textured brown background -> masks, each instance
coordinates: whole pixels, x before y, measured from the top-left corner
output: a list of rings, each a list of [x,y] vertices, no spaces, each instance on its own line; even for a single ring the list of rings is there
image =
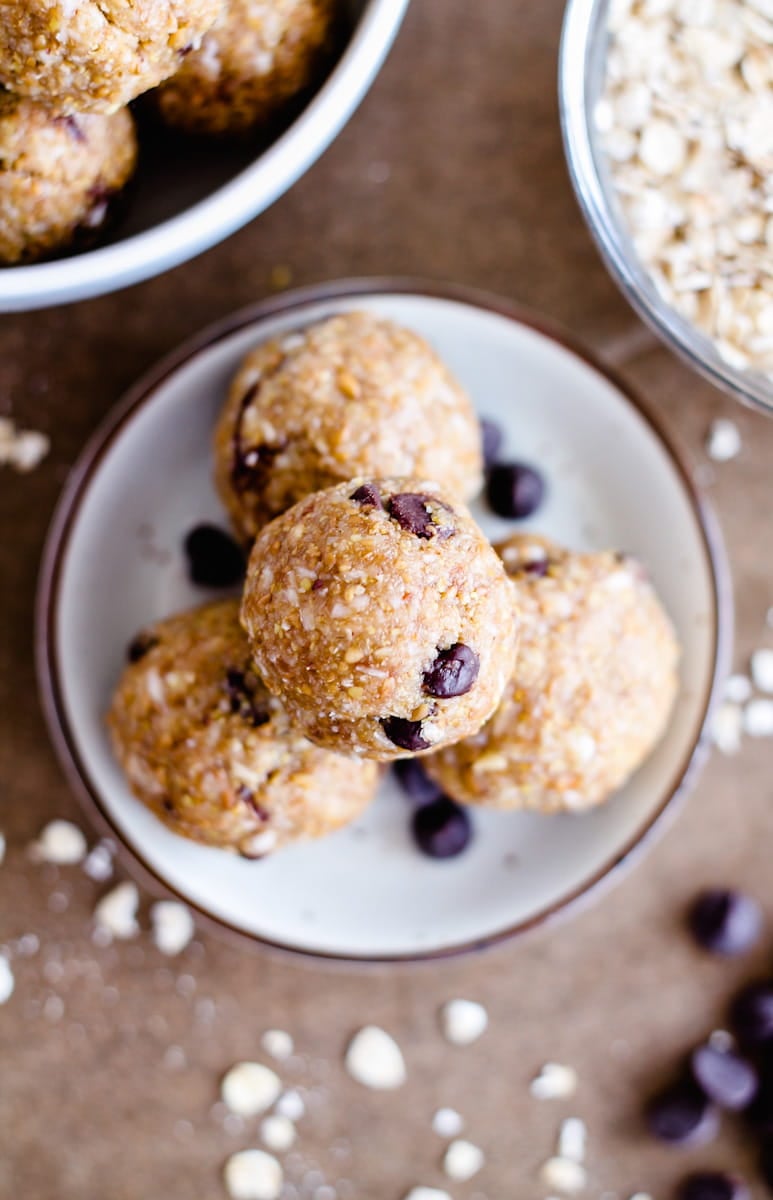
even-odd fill
[[[751,1154],[729,1122],[722,1140],[704,1152],[678,1153],[652,1146],[641,1134],[636,1110],[643,1090],[666,1073],[683,1047],[718,1021],[729,992],[751,965],[722,965],[698,957],[680,930],[680,913],[696,886],[718,880],[748,884],[765,901],[773,929],[770,743],[750,744],[737,760],[714,758],[678,824],[617,890],[568,924],[485,956],[440,966],[375,972],[320,969],[235,950],[209,934],[170,965],[144,936],[135,944],[99,951],[90,943],[90,918],[98,888],[78,871],[34,867],[24,849],[45,821],[58,814],[81,818],[49,749],[35,694],[32,660],[32,603],[39,552],[58,489],[90,430],[140,372],[202,325],[268,292],[273,267],[287,266],[298,284],[351,274],[410,273],[482,286],[526,303],[563,322],[643,389],[699,464],[708,421],[721,412],[738,420],[746,443],[741,459],[716,469],[711,489],[729,543],[738,609],[738,663],[765,638],[764,616],[773,599],[770,513],[773,424],[738,409],[675,363],[638,324],[607,278],[577,211],[562,162],[554,89],[561,0],[417,0],[378,84],[336,144],[291,192],[252,226],[198,260],[129,292],[44,314],[0,318],[0,409],[53,436],[53,454],[34,475],[0,475],[0,602],[2,606],[0,823],[10,847],[0,871],[0,944],[34,931],[42,942],[38,955],[16,962],[17,992],[0,1013],[0,1197],[4,1200],[135,1200],[221,1197],[220,1165],[229,1152],[253,1142],[252,1128],[230,1135],[210,1112],[223,1069],[256,1051],[258,1034],[271,1024],[292,1030],[305,1061],[298,1080],[317,1088],[293,1170],[301,1175],[318,1162],[329,1180],[349,1179],[340,1200],[399,1200],[412,1183],[440,1184],[438,1139],[429,1131],[429,1117],[439,1103],[464,1111],[470,1136],[487,1151],[487,1166],[472,1184],[451,1189],[456,1199],[541,1200],[536,1167],[551,1152],[559,1116],[576,1111],[590,1125],[590,1197],[625,1196],[640,1188],[667,1198],[681,1168],[698,1162],[745,1165]],[[410,1084],[394,1096],[364,1093],[343,1074],[340,1053],[350,1032],[367,1019],[396,1033],[409,1061]],[[451,1050],[436,1032],[439,1003],[459,994],[481,999],[491,1012],[491,1031],[473,1049]],[[570,1062],[581,1072],[581,1090],[570,1105],[537,1103],[528,1096],[528,1078],[546,1058]]]

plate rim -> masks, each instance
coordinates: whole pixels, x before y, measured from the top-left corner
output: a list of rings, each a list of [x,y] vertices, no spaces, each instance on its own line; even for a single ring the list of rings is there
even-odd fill
[[[616,883],[641,858],[675,815],[709,752],[709,725],[731,660],[734,618],[731,576],[720,527],[710,502],[694,479],[683,450],[637,390],[560,325],[502,296],[464,285],[380,275],[373,278],[348,278],[294,289],[250,304],[205,327],[151,367],[112,407],[87,440],[67,478],[51,518],[40,562],[35,603],[35,658],[38,692],[50,741],[67,782],[99,835],[113,839],[130,873],[152,894],[171,896],[190,907],[204,927],[250,948],[328,965],[367,966],[428,963],[454,958],[503,944],[575,914]],[[712,670],[704,692],[702,712],[694,740],[678,764],[659,804],[616,854],[580,884],[528,918],[476,939],[424,950],[369,954],[321,950],[279,941],[247,931],[194,902],[164,878],[114,822],[80,755],[77,737],[66,714],[59,675],[56,626],[62,574],[68,554],[72,532],[96,470],[118,436],[175,372],[239,330],[314,304],[388,295],[447,301],[491,313],[540,334],[602,376],[639,415],[665,451],[695,514],[712,581]]]

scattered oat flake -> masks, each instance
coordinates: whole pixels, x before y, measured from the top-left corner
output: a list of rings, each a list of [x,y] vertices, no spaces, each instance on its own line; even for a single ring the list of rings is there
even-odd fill
[[[46,825],[30,849],[31,856],[36,860],[61,865],[77,864],[86,856],[87,844],[84,834],[78,827],[67,820],[57,819]]]
[[[305,1106],[304,1101],[298,1091],[291,1089],[282,1094],[276,1104],[276,1112],[294,1122],[298,1121],[305,1115]]]
[[[488,1024],[488,1015],[486,1010],[480,1003],[463,999],[455,999],[443,1005],[440,1015],[441,1028],[446,1039],[454,1045],[464,1046],[474,1043],[485,1031]]]
[[[439,1136],[443,1138],[454,1138],[463,1131],[464,1121],[461,1115],[456,1110],[449,1108],[441,1108],[436,1111],[432,1120],[432,1129]]]
[[[275,1072],[262,1064],[255,1062],[241,1062],[232,1067],[223,1078],[221,1089],[221,1097],[231,1112],[243,1118],[264,1112],[274,1104],[281,1092],[281,1082]]]
[[[752,691],[752,687],[750,679],[742,674],[738,673],[729,676],[725,681],[723,692],[724,698],[729,702],[735,704],[743,704],[751,697]]]
[[[135,936],[139,931],[136,915],[139,904],[139,895],[137,886],[130,882],[126,881],[119,884],[104,896],[98,903],[94,912],[94,917],[97,927],[108,941],[113,938],[127,940]]]
[[[450,1178],[456,1181],[465,1182],[471,1179],[482,1167],[485,1161],[483,1152],[479,1147],[464,1139],[456,1139],[448,1146],[443,1161],[443,1169]]]
[[[740,432],[734,422],[728,419],[720,418],[711,423],[706,443],[707,454],[714,462],[725,462],[734,458],[739,454],[742,447]]]
[[[587,1129],[585,1124],[580,1118],[571,1117],[564,1120],[560,1126],[558,1142],[558,1157],[577,1163],[583,1163],[585,1158],[587,1135]]]
[[[0,955],[0,1004],[6,1003],[10,998],[14,990],[15,983],[14,976],[9,961],[4,955]]]
[[[719,705],[714,714],[711,725],[711,740],[720,752],[727,755],[733,755],[740,749],[744,724],[744,711],[738,704],[726,702]]]
[[[248,1149],[237,1153],[230,1157],[224,1168],[224,1180],[227,1191],[232,1200],[275,1200],[281,1193],[283,1182],[283,1171],[277,1159],[262,1150]]]
[[[280,1114],[272,1114],[264,1119],[260,1127],[261,1139],[270,1150],[280,1153],[287,1151],[294,1143],[297,1135],[295,1126],[290,1119]]]
[[[176,956],[186,948],[194,936],[195,928],[193,917],[186,905],[176,901],[159,901],[152,906],[150,914],[155,944],[162,953],[168,956]]]
[[[406,1070],[402,1052],[393,1038],[382,1029],[376,1026],[366,1026],[357,1033],[350,1043],[346,1053],[345,1064],[350,1075],[357,1081],[367,1087],[378,1090],[390,1090],[402,1086],[406,1079]]]
[[[414,1187],[405,1197],[404,1200],[452,1200],[447,1192],[439,1189],[424,1187]]]
[[[540,1180],[544,1185],[561,1193],[570,1195],[579,1193],[585,1188],[587,1179],[586,1171],[582,1165],[569,1159],[555,1156],[544,1163],[540,1171]]]
[[[773,700],[763,699],[753,699],[743,709],[743,730],[749,737],[768,737],[773,736]]]
[[[531,1095],[538,1099],[544,1100],[568,1098],[575,1094],[578,1084],[577,1072],[570,1066],[550,1062],[543,1065],[538,1075],[531,1081],[530,1088]]]
[[[750,665],[752,679],[756,688],[760,691],[768,694],[773,693],[773,649],[764,648],[753,652]]]
[[[266,1052],[279,1061],[283,1061],[291,1057],[294,1051],[294,1043],[290,1034],[285,1031],[277,1029],[270,1029],[265,1032],[261,1039],[261,1045]]]

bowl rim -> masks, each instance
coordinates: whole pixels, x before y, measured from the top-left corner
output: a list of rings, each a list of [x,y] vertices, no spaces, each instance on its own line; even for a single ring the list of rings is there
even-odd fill
[[[114,292],[164,272],[206,251],[267,209],[306,172],[334,140],[360,104],[385,61],[411,0],[367,0],[345,49],[320,88],[290,126],[248,166],[207,196],[163,221],[129,237],[94,250],[50,262],[0,268],[0,312],[28,311]]]
[[[570,179],[581,213],[611,277],[636,313],[652,331],[691,368],[715,386],[750,407],[769,416],[773,413],[773,386],[759,373],[742,373],[723,361],[710,340],[682,317],[664,301],[650,297],[643,289],[636,275],[637,268],[646,275],[644,267],[635,256],[628,255],[620,240],[620,226],[611,209],[597,167],[590,132],[592,117],[586,102],[586,68],[594,21],[602,5],[610,0],[567,0],[560,39],[558,75],[559,111],[564,153]],[[703,340],[711,356],[701,353],[699,344],[693,343],[693,335],[698,343]]]
[[[35,658],[39,695],[51,742],[68,783],[99,833],[114,840],[132,875],[152,894],[171,896],[189,906],[204,927],[248,946],[319,963],[359,966],[429,962],[456,957],[498,945],[576,913],[638,861],[675,813],[708,754],[710,722],[730,665],[734,614],[730,572],[719,525],[708,501],[694,481],[681,449],[636,391],[558,325],[508,300],[467,286],[393,277],[346,279],[297,289],[249,305],[203,329],[145,373],[91,435],[74,465],[54,511],[41,558],[35,608]],[[606,379],[650,428],[670,460],[695,515],[712,584],[712,667],[694,737],[657,806],[619,851],[584,882],[528,918],[478,939],[426,951],[368,955],[322,951],[283,943],[245,931],[204,909],[167,882],[112,820],[84,764],[64,706],[57,654],[57,621],[61,581],[72,532],[91,481],[105,454],[136,414],[155,399],[156,393],[176,371],[239,330],[266,320],[313,304],[386,295],[449,301],[494,314],[546,337]]]

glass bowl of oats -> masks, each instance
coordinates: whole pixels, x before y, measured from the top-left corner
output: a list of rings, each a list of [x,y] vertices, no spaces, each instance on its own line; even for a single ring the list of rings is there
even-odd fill
[[[562,129],[569,170],[582,211],[613,277],[640,316],[696,370],[743,401],[769,413],[773,408],[773,0],[568,0],[562,37],[559,76]]]

